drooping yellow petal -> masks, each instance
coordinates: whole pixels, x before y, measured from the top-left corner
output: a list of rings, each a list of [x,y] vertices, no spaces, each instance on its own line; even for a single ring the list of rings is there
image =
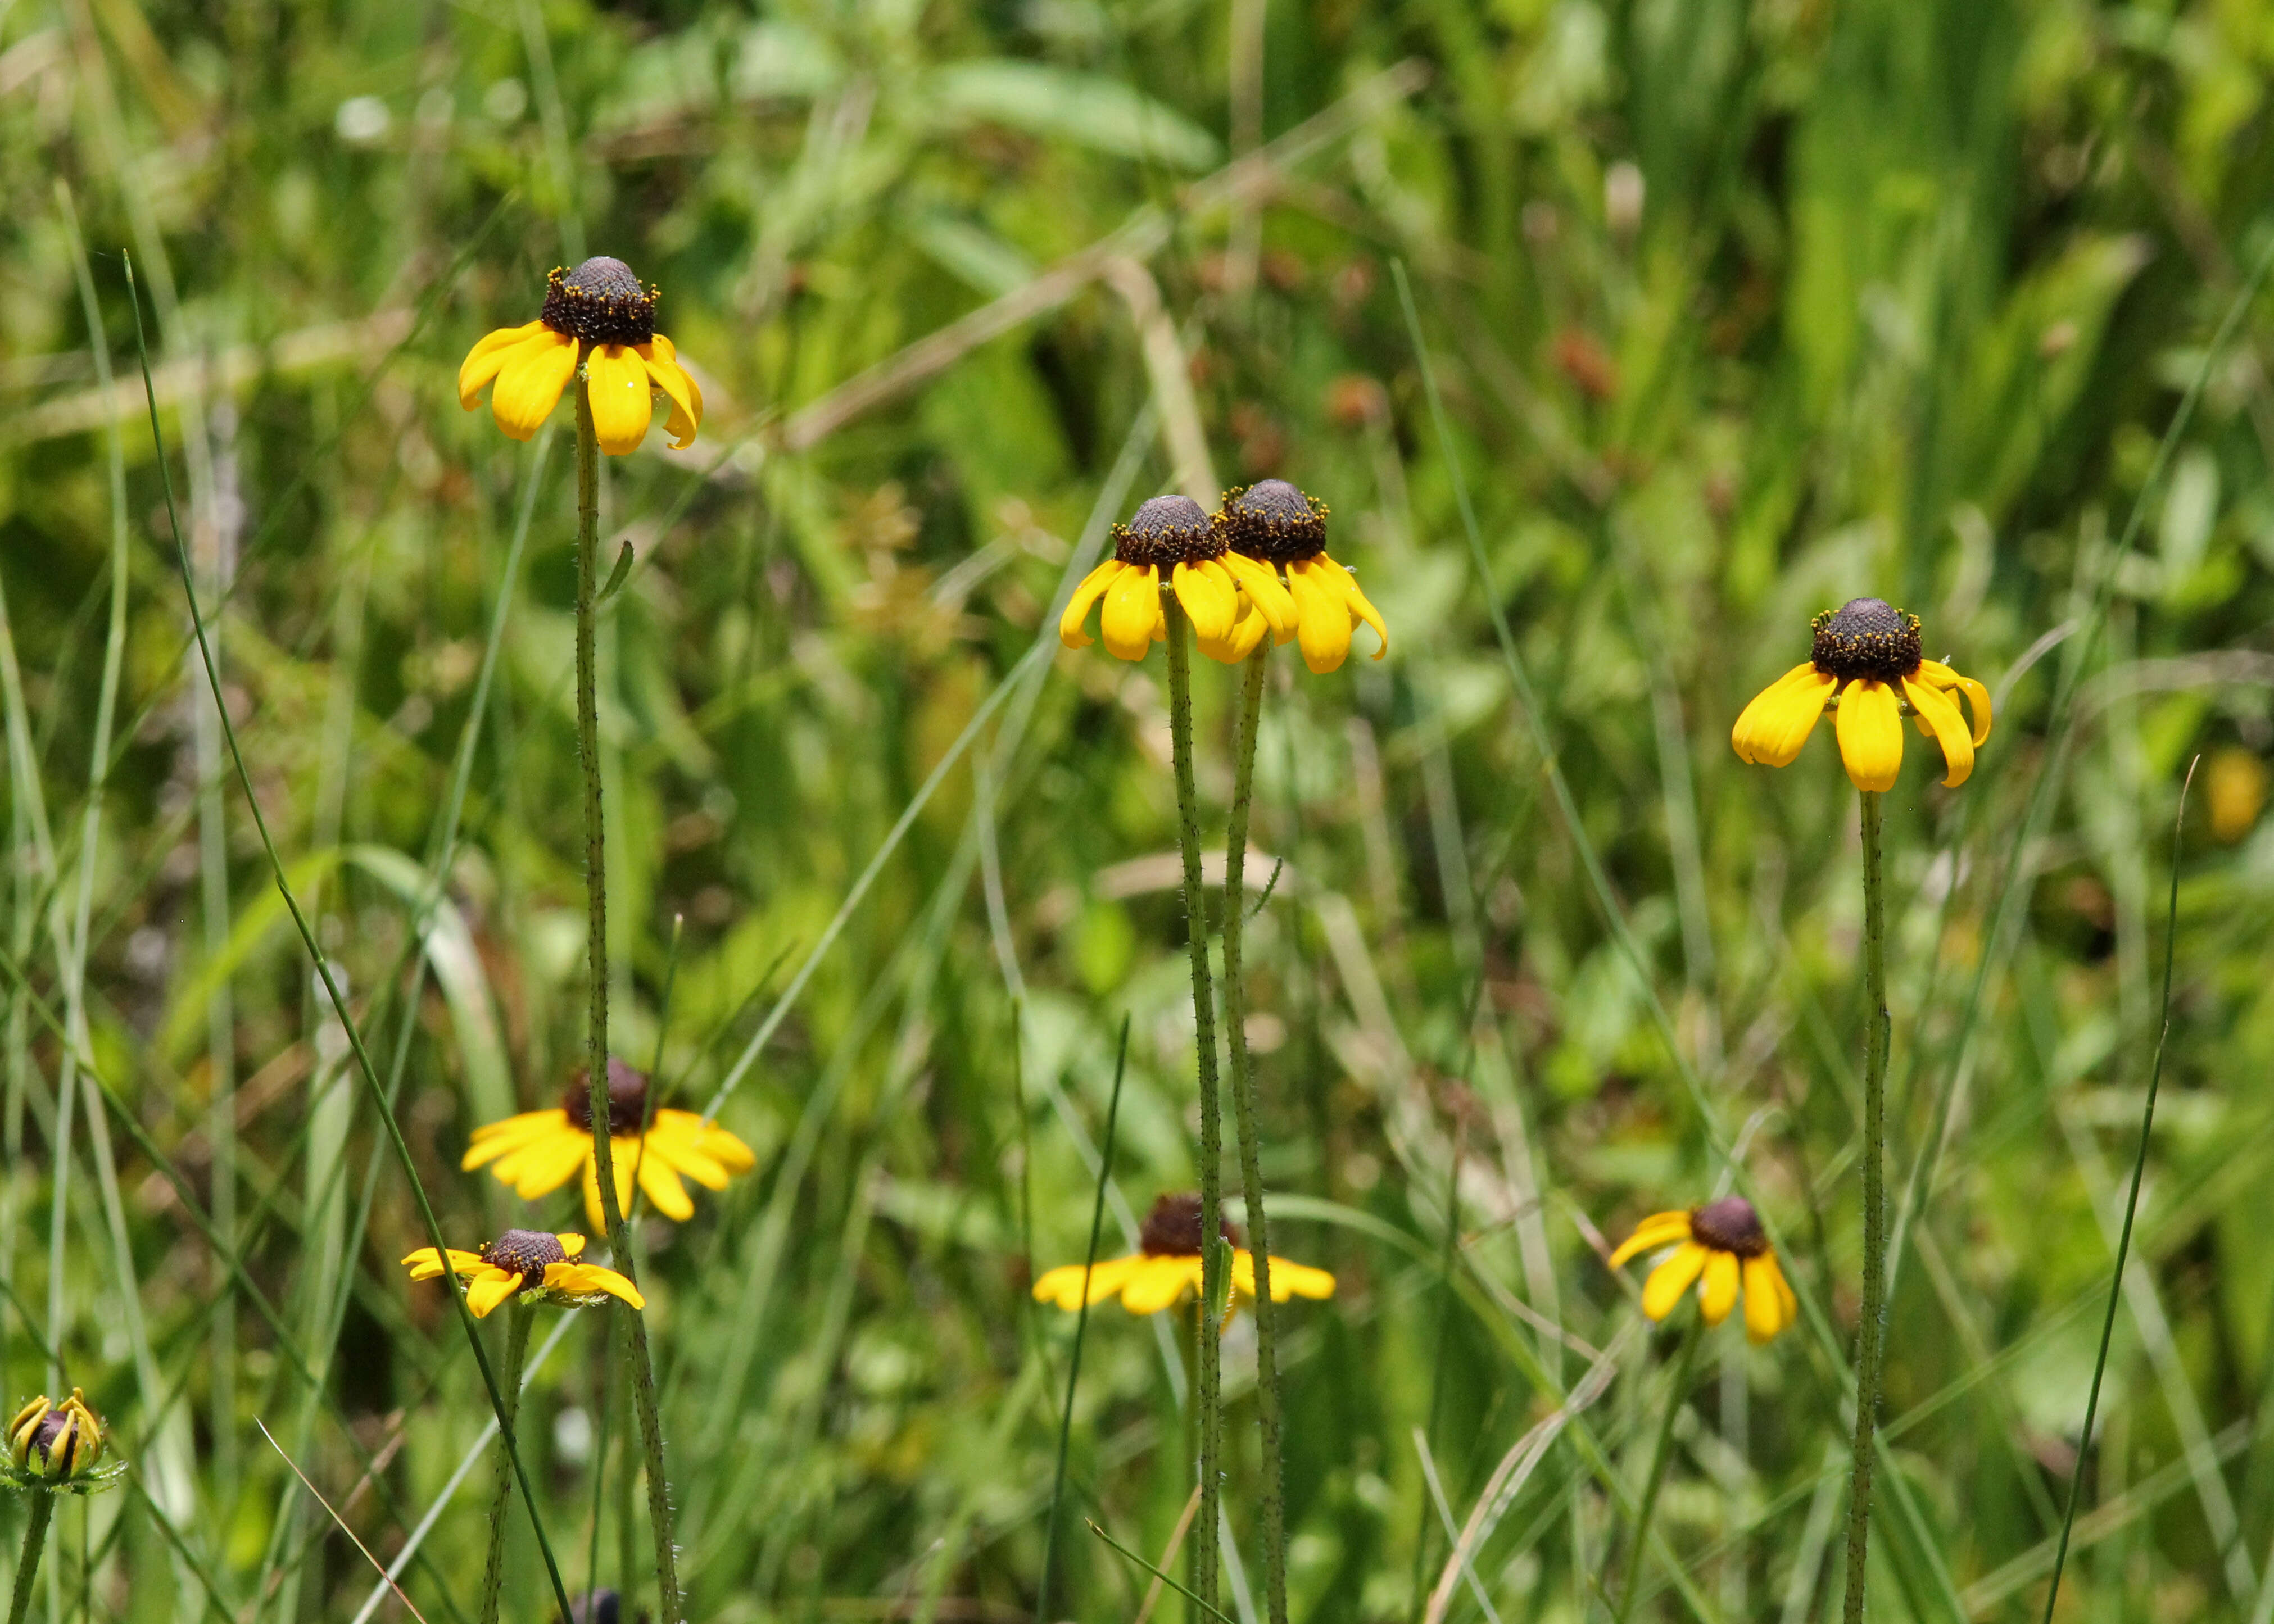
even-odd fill
[[[734,1133],[716,1123],[704,1124],[697,1113],[673,1109],[659,1109],[653,1112],[652,1132],[672,1134],[675,1142],[684,1143],[690,1151],[711,1158],[731,1173],[749,1172],[757,1164],[756,1153]]]
[[[492,409],[498,425],[508,437],[525,441],[532,437],[550,416],[576,367],[578,345],[576,341],[546,330],[507,352],[492,389]]]
[[[1618,1268],[1637,1255],[1690,1237],[1690,1215],[1685,1209],[1654,1214],[1643,1220],[1633,1233],[1609,1256],[1608,1267]]]
[[[644,1154],[636,1148],[632,1153],[639,1186],[660,1213],[676,1222],[684,1222],[693,1216],[693,1204],[678,1176],[663,1156],[651,1150]]]
[[[1757,696],[1743,709],[1732,729],[1731,740],[1736,753],[1746,763],[1781,767],[1796,760],[1821,715],[1824,702],[1834,687],[1835,680],[1806,662],[1791,669]]]
[[[1332,1297],[1336,1279],[1330,1273],[1274,1255],[1269,1264],[1272,1301],[1284,1304],[1297,1295],[1319,1301]],[[1234,1292],[1250,1298],[1256,1297],[1255,1267],[1253,1253],[1245,1248],[1235,1252],[1232,1268]]]
[[[1083,1305],[1084,1265],[1065,1265],[1047,1271],[1035,1282],[1031,1290],[1035,1300],[1052,1304],[1069,1312]],[[1100,1260],[1087,1271],[1088,1277],[1088,1300],[1093,1304],[1119,1291],[1132,1273],[1147,1259],[1141,1254]]]
[[[1156,566],[1126,566],[1105,593],[1100,628],[1110,653],[1126,661],[1141,660],[1163,623]]]
[[[1766,1343],[1778,1335],[1788,1322],[1781,1277],[1773,1252],[1766,1252],[1743,1261],[1743,1297],[1748,1339],[1756,1344]]]
[[[1196,638],[1196,645],[1210,659],[1227,665],[1238,665],[1246,660],[1261,641],[1269,628],[1267,621],[1251,603],[1243,603],[1243,612],[1225,639],[1219,641]]]
[[[1279,642],[1293,635],[1299,626],[1299,614],[1292,598],[1271,565],[1237,553],[1228,553],[1221,560]]]
[[[1902,753],[1901,718],[1895,692],[1890,685],[1871,678],[1850,681],[1842,690],[1836,717],[1836,734],[1843,763],[1853,785],[1861,792],[1883,792],[1893,787],[1899,772]]]
[[[1058,629],[1063,646],[1076,650],[1087,647],[1094,641],[1083,626],[1091,607],[1101,599],[1122,572],[1130,567],[1110,557],[1088,574],[1076,588],[1061,616]]]
[[[1653,1320],[1664,1320],[1705,1267],[1709,1255],[1706,1248],[1687,1241],[1654,1269],[1645,1282],[1642,1304],[1645,1313]]]
[[[614,1181],[616,1187],[619,1212],[630,1212],[635,1157],[637,1151],[637,1141],[616,1137],[612,1141]],[[607,1224],[602,1210],[596,1167],[589,1157],[584,1163],[583,1188],[589,1228],[596,1233],[605,1232]]]
[[[1200,642],[1221,643],[1230,634],[1239,612],[1239,595],[1231,575],[1211,560],[1199,563],[1178,562],[1173,568],[1171,583]]]
[[[505,362],[508,353],[540,333],[548,332],[540,320],[519,327],[493,330],[478,342],[463,362],[457,383],[463,408],[470,411],[478,409],[479,392],[495,378]]]
[[[1928,682],[1908,677],[1902,680],[1903,695],[1909,701],[1919,720],[1926,725],[1941,747],[1946,761],[1946,786],[1957,787],[1970,775],[1974,758],[1973,741],[1954,702]]]
[[[1728,1315],[1737,1301],[1741,1279],[1740,1259],[1732,1253],[1716,1251],[1712,1252],[1705,1267],[1700,1297],[1702,1316],[1707,1327],[1718,1326]]]
[[[523,1284],[523,1275],[498,1268],[479,1274],[467,1282],[466,1290],[468,1306],[476,1318],[484,1318],[497,1306],[516,1293]]]
[[[525,1145],[500,1158],[491,1169],[494,1176],[512,1187],[521,1199],[534,1200],[566,1184],[591,1154],[590,1136],[565,1124],[560,1132]]]
[[[1314,568],[1341,588],[1349,613],[1369,626],[1379,638],[1379,646],[1372,658],[1377,661],[1386,657],[1389,645],[1386,625],[1379,613],[1360,589],[1354,575],[1345,568],[1322,553],[1313,560]]]
[[[1197,1287],[1202,1265],[1199,1257],[1150,1256],[1141,1259],[1141,1267],[1133,1271],[1121,1293],[1122,1304],[1133,1314],[1149,1314],[1162,1311],[1175,1303],[1188,1287]]]
[[[1965,695],[1972,722],[1972,743],[1977,750],[1986,740],[1992,726],[1992,703],[1989,689],[1980,680],[1963,675],[1940,661],[1921,660],[1917,675],[1940,688],[1956,688]]]
[[[519,1114],[475,1129],[470,1137],[471,1147],[462,1160],[462,1169],[472,1169],[523,1143],[569,1128],[566,1111],[555,1109]]]
[[[652,383],[663,391],[673,404],[666,425],[674,449],[684,449],[693,442],[700,425],[703,407],[700,391],[690,374],[677,362],[669,341],[658,335],[651,343],[632,347],[643,360]]]
[[[1352,628],[1347,593],[1335,576],[1342,574],[1337,566],[1333,576],[1320,568],[1323,555],[1289,564],[1288,585],[1299,612],[1298,640],[1308,669],[1315,674],[1325,674],[1339,668],[1347,656]]]
[[[630,347],[619,344],[596,345],[587,362],[586,371],[595,433],[600,451],[609,455],[627,455],[638,449],[651,424],[652,410],[652,389],[648,365]]]
[[[547,1264],[542,1282],[547,1289],[576,1295],[604,1293],[621,1298],[635,1309],[644,1309],[644,1297],[624,1274],[600,1266],[570,1262]]]

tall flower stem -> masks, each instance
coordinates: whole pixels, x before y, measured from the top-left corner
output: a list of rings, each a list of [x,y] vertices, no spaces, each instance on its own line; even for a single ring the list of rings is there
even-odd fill
[[[614,1178],[608,1086],[608,975],[602,778],[599,753],[596,658],[598,581],[598,482],[599,454],[587,383],[581,377],[576,383],[578,515],[576,643],[579,751],[583,766],[588,904],[588,981],[587,1069],[594,1167],[614,1267],[629,1278],[636,1279],[629,1237]],[[611,1310],[627,1317],[635,1398],[645,1458],[650,1518],[653,1531],[660,1624],[681,1624],[681,1606],[662,1440],[651,1365],[644,1324],[638,1313],[627,1307]]]
[[[1705,1327],[1702,1313],[1691,1320],[1681,1348],[1638,1511],[1622,1595],[1615,1616],[1617,1624],[1625,1624],[1638,1597],[1647,1557],[1650,1530],[1670,1457],[1674,1431],[1690,1386]]]
[[[23,1624],[28,1614],[28,1609],[52,1512],[55,1495],[50,1492],[34,1490],[30,1494],[29,1518],[16,1570],[7,1624]]]
[[[1193,757],[1187,618],[1173,592],[1163,592],[1165,616],[1172,748],[1196,1031],[1200,1107],[1199,1175],[1202,1283],[1196,1327],[1199,1509],[1194,1525],[1195,1590],[1205,1612],[1214,1612],[1217,1600],[1218,1464],[1221,1443],[1220,1323],[1211,1307],[1224,1299],[1224,1249],[1217,1242],[1222,1199],[1219,1096],[1213,991],[1209,969]]]
[[[511,1455],[505,1438],[501,1438],[489,1520],[489,1537],[479,1613],[479,1624],[498,1624],[504,1553],[514,1484]],[[532,1310],[522,1304],[509,1303],[507,1307],[507,1342],[498,1373],[505,1402],[501,1422],[509,1434],[516,1423],[522,1372],[531,1327]]]
[[[1243,971],[1244,871],[1259,723],[1270,643],[1268,638],[1253,651],[1246,665],[1235,750],[1235,783],[1229,823],[1222,923],[1226,1036],[1248,1238],[1254,1270],[1258,1365],[1257,1397],[1262,1453],[1261,1511],[1269,1624],[1286,1624],[1282,1402],[1276,1346],[1276,1309],[1270,1288],[1270,1259],[1261,1165],[1256,1082],[1246,1037],[1247,1007]]]
[[[1886,1278],[1886,1236],[1884,1193],[1885,1094],[1889,1060],[1890,1019],[1886,1005],[1885,964],[1885,919],[1880,794],[1866,791],[1860,795],[1865,914],[1864,944],[1868,1031],[1865,1075],[1863,1158],[1864,1202],[1864,1254],[1857,1364],[1857,1387],[1847,1538],[1847,1570],[1843,1619],[1846,1624],[1863,1624],[1866,1585],[1866,1560],[1876,1422],[1882,1378]]]

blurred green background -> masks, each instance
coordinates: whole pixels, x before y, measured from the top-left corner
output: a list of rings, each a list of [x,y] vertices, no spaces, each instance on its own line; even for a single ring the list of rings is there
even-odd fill
[[[140,287],[161,426],[254,789],[456,1237],[581,1222],[572,1192],[528,1207],[456,1171],[473,1127],[550,1102],[578,1062],[583,864],[570,680],[570,437],[516,446],[454,401],[455,369],[484,332],[532,319],[553,265],[612,253],[663,289],[659,323],[692,364],[710,410],[694,447],[606,470],[603,554],[635,558],[602,645],[617,1047],[698,1109],[766,1031],[720,1116],[760,1154],[681,1226],[641,1225],[691,1618],[729,1621],[1032,1617],[1072,1323],[1027,1299],[1032,1273],[1081,1260],[1119,1024],[1132,1022],[1108,1250],[1159,1192],[1194,1184],[1192,1028],[1161,666],[1058,650],[1055,605],[1104,528],[1156,490],[1295,479],[1333,508],[1333,550],[1392,628],[1317,679],[1274,659],[1251,882],[1279,876],[1249,934],[1269,1172],[1288,1253],[1342,1287],[1286,1312],[1292,1595],[1316,1620],[1417,1620],[1488,1476],[1638,1315],[1599,1244],[1715,1191],[1732,1139],[1831,1335],[1707,1342],[1659,1522],[1681,1586],[1653,1568],[1645,1617],[1821,1616],[1841,1569],[1837,1520],[1859,1252],[1860,913],[1855,800],[1827,737],[1782,771],[1738,763],[1737,710],[1804,656],[1811,614],[1865,592],[1997,692],[1998,724],[1954,793],[1916,741],[1888,801],[1894,1067],[1890,1179],[1901,1219],[1874,1616],[2035,1619],[2078,1445],[2159,1006],[2174,947],[2172,1038],[2137,1236],[2060,1615],[2251,1621],[2274,1610],[2274,309],[2250,282],[2274,236],[2274,11],[2249,0],[0,0],[0,697],[6,701],[5,1399],[47,1383],[51,1342],[135,1471],[59,1518],[35,1617],[354,1618],[375,1580],[254,1422],[263,1422],[382,1561],[440,1505],[403,1583],[432,1620],[471,1616],[487,1478],[486,1406],[440,1296],[395,1260],[424,1242],[267,865],[191,650],[121,252]],[[1627,1335],[1613,1380],[1446,1581],[1444,1617],[1607,1617],[1625,1527],[1605,1474],[1638,1485],[1667,1401],[1673,1333]],[[1133,1618],[1146,1577],[1081,1524],[1158,1557],[1186,1498],[1181,1381],[1167,1319],[1092,1318],[1050,1616]],[[544,1365],[523,1415],[548,1528],[577,1587],[640,1590],[621,1387],[599,1315],[576,1315]],[[1252,1331],[1230,1342],[1229,1596],[1249,1624],[1255,1545]],[[1212,842],[1230,797],[1228,673],[1203,663],[1200,782]],[[1465,474],[1499,601],[1537,695],[1522,703],[1456,499]],[[549,1616],[533,1542],[520,1527],[508,1616]],[[1430,412],[1394,268],[1410,275],[1450,440]],[[2201,756],[2164,930],[2179,785]]]

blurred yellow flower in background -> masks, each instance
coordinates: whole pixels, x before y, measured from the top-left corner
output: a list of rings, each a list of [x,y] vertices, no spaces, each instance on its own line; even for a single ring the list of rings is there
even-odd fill
[[[1671,1244],[1675,1249],[1652,1271],[1644,1286],[1643,1310],[1653,1320],[1663,1320],[1694,1283],[1698,1283],[1701,1312],[1706,1326],[1719,1326],[1743,1296],[1749,1341],[1765,1344],[1797,1319],[1797,1303],[1751,1205],[1741,1197],[1730,1196],[1694,1209],[1666,1211],[1646,1217],[1630,1237],[1611,1254],[1608,1266],[1615,1269],[1638,1254]]]
[[[1201,1289],[1201,1201],[1196,1194],[1168,1194],[1159,1196],[1141,1227],[1138,1253],[1097,1262],[1093,1267],[1070,1264],[1049,1270],[1034,1282],[1033,1297],[1072,1312],[1085,1304],[1084,1277],[1088,1274],[1087,1302],[1094,1303],[1118,1294],[1126,1311],[1141,1315],[1161,1312]],[[1272,1300],[1284,1303],[1297,1296],[1319,1301],[1332,1297],[1336,1282],[1331,1273],[1272,1256],[1269,1266]],[[1233,1301],[1256,1296],[1253,1253],[1240,1246],[1236,1230],[1219,1218],[1218,1234],[1235,1247],[1231,1267]]]
[[[2268,798],[2269,775],[2265,763],[2256,754],[2240,747],[2229,746],[2214,752],[2204,773],[2212,836],[2225,845],[2238,843],[2254,828]]]
[[[1902,757],[1901,705],[1908,701],[1921,733],[1936,740],[1946,756],[1947,786],[1962,785],[1970,773],[1976,749],[1987,740],[1992,726],[1991,695],[1983,683],[1921,655],[1920,621],[1879,599],[1864,598],[1814,619],[1811,658],[1787,673],[1746,706],[1732,729],[1732,744],[1741,760],[1781,767],[1795,761],[1829,702],[1836,705],[1836,736],[1844,766],[1858,791],[1882,792],[1894,786]],[[1948,690],[1962,691],[1973,715],[1970,733]]]
[[[550,416],[581,361],[585,367],[599,448],[614,455],[637,449],[650,425],[657,390],[672,403],[667,426],[674,450],[693,443],[704,407],[700,389],[678,361],[672,341],[653,330],[658,290],[644,287],[622,260],[599,255],[569,270],[554,268],[539,319],[521,327],[494,330],[478,342],[461,366],[458,387],[463,407],[473,411],[484,387],[492,387],[491,406],[499,427],[512,439],[528,440]]]
[[[757,1157],[735,1134],[690,1112],[670,1109],[648,1109],[649,1079],[630,1066],[612,1057],[608,1071],[609,1122],[614,1176],[621,1210],[629,1215],[634,1182],[665,1216],[682,1222],[693,1215],[693,1204],[680,1179],[682,1175],[713,1191],[724,1189],[730,1177],[753,1169]],[[587,1222],[597,1232],[605,1229],[594,1161],[587,1075],[580,1070],[563,1092],[561,1107],[522,1114],[476,1129],[461,1166],[468,1171],[493,1162],[492,1172],[525,1200],[539,1199],[582,1172]]]

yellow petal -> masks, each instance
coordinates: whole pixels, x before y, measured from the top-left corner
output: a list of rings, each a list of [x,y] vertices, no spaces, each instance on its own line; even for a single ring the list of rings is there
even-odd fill
[[[1919,720],[1927,726],[1942,748],[1947,767],[1945,786],[1956,787],[1970,775],[1974,756],[1974,745],[1955,703],[1929,683],[1915,679],[1903,679],[1902,694],[1909,701]]]
[[[501,1270],[490,1270],[468,1282],[466,1291],[468,1306],[476,1318],[482,1318],[518,1291],[523,1282],[523,1275]]]
[[[534,1200],[568,1183],[591,1154],[591,1139],[580,1131],[566,1127],[561,1134],[517,1148],[496,1162],[491,1169],[496,1177],[511,1186],[521,1199]]]
[[[731,1173],[748,1172],[756,1167],[756,1153],[734,1133],[714,1122],[707,1124],[695,1113],[674,1109],[659,1109],[653,1114],[656,1130],[671,1133],[685,1143],[690,1150],[711,1158]]]
[[[550,417],[576,366],[578,344],[575,341],[546,330],[508,352],[492,390],[492,409],[500,429],[512,439],[529,440]]]
[[[1965,676],[1941,662],[1922,659],[1917,675],[1939,688],[1955,688],[1964,694],[1972,719],[1972,743],[1977,750],[1990,734],[1992,723],[1992,696],[1987,688],[1977,680]]]
[[[440,1274],[441,1267],[439,1254],[434,1247],[429,1246],[416,1250],[401,1259],[402,1264],[416,1269],[424,1268],[429,1272],[429,1275]]]
[[[1836,716],[1836,733],[1842,760],[1852,783],[1860,792],[1883,792],[1893,787],[1899,771],[1902,752],[1901,720],[1896,695],[1892,686],[1872,678],[1850,681],[1842,691]]]
[[[1616,1269],[1637,1255],[1690,1237],[1690,1224],[1687,1210],[1655,1214],[1643,1221],[1630,1237],[1611,1254],[1608,1266]]]
[[[1747,705],[1733,726],[1731,737],[1735,752],[1747,763],[1782,767],[1796,759],[1821,715],[1824,701],[1834,688],[1835,679],[1817,670],[1812,663],[1804,663],[1788,671]]]
[[[651,380],[672,401],[673,408],[666,425],[674,449],[684,449],[694,441],[704,412],[700,391],[690,374],[677,362],[670,341],[659,335],[649,344],[632,347],[643,358]]]
[[[1228,553],[1220,562],[1233,576],[1277,639],[1293,635],[1299,624],[1299,614],[1292,598],[1271,565],[1236,553]]]
[[[1176,1302],[1188,1287],[1198,1288],[1202,1263],[1199,1257],[1146,1257],[1140,1259],[1140,1267],[1133,1271],[1120,1295],[1123,1305],[1130,1313],[1148,1314],[1162,1311]]]
[[[1077,587],[1061,616],[1058,630],[1063,645],[1070,649],[1084,649],[1094,641],[1083,628],[1090,609],[1103,595],[1127,566],[1117,559],[1109,558],[1091,571]]]
[[[1352,625],[1348,598],[1340,583],[1320,568],[1323,558],[1318,557],[1289,564],[1289,586],[1299,612],[1298,640],[1307,666],[1314,674],[1325,674],[1337,669],[1347,657]],[[1339,576],[1339,568],[1330,566]]]
[[[1085,1266],[1066,1265],[1050,1269],[1035,1281],[1031,1291],[1036,1301],[1050,1303],[1071,1312],[1083,1305]],[[1088,1277],[1088,1302],[1095,1303],[1118,1291],[1136,1267],[1146,1260],[1141,1254],[1101,1260],[1087,1270]]]
[[[1172,570],[1172,587],[1200,642],[1221,643],[1230,634],[1239,612],[1238,594],[1231,575],[1211,560],[1196,564],[1178,562]]]
[[[458,386],[463,408],[471,411],[478,408],[479,392],[496,377],[510,351],[538,334],[548,331],[540,320],[520,327],[493,330],[477,342],[462,365]]]
[[[633,1160],[638,1142],[617,1137],[612,1139],[613,1167],[620,1214],[629,1214],[631,1207],[631,1193],[634,1177]],[[584,1165],[583,1191],[590,1229],[596,1233],[606,1233],[606,1221],[601,1208],[599,1188],[595,1165],[589,1157]]]
[[[1110,653],[1126,660],[1141,660],[1163,621],[1159,596],[1159,579],[1156,566],[1126,566],[1106,591],[1100,628]]]
[[[1741,1276],[1740,1261],[1734,1253],[1716,1251],[1712,1252],[1706,1265],[1700,1297],[1702,1314],[1706,1324],[1710,1327],[1720,1325],[1735,1305],[1739,1295]]]
[[[644,1297],[627,1277],[615,1271],[600,1266],[573,1263],[547,1264],[543,1282],[546,1288],[580,1296],[603,1292],[616,1297],[636,1309],[644,1309]]]
[[[1389,649],[1389,639],[1385,621],[1360,589],[1354,576],[1344,567],[1322,553],[1313,561],[1314,565],[1331,581],[1338,583],[1343,591],[1348,610],[1357,620],[1364,621],[1374,631],[1379,640],[1379,647],[1372,658],[1377,660],[1386,658]]]
[[[462,1161],[462,1169],[471,1170],[520,1145],[570,1128],[565,1110],[556,1109],[523,1113],[475,1129],[471,1136],[471,1147]]]
[[[619,344],[596,346],[587,362],[586,372],[594,426],[599,449],[607,455],[626,455],[638,448],[651,422],[652,392],[648,365],[630,347]]]
[[[1321,1301],[1333,1296],[1336,1278],[1329,1272],[1293,1262],[1283,1257],[1273,1256],[1269,1265],[1272,1301],[1284,1304],[1297,1295]],[[1234,1291],[1251,1298],[1256,1296],[1254,1259],[1251,1252],[1243,1248],[1234,1253],[1233,1281]]]
[[[572,1261],[580,1258],[587,1244],[586,1237],[578,1234],[562,1232],[555,1234],[555,1239],[561,1245],[566,1257]]]
[[[633,1154],[639,1186],[660,1213],[678,1222],[692,1218],[695,1208],[678,1176],[663,1157],[651,1150],[644,1155],[636,1148]]]
[[[1643,1296],[1643,1311],[1653,1320],[1663,1320],[1703,1270],[1709,1254],[1706,1249],[1693,1242],[1686,1242],[1655,1268],[1646,1281]]]
[[[1206,656],[1216,662],[1229,665],[1239,665],[1246,659],[1261,641],[1269,628],[1268,623],[1251,604],[1244,604],[1243,613],[1225,638],[1219,642],[1196,637],[1196,644]]]
[[[1748,1340],[1757,1344],[1770,1342],[1787,1325],[1781,1277],[1773,1252],[1743,1261],[1743,1292]]]

